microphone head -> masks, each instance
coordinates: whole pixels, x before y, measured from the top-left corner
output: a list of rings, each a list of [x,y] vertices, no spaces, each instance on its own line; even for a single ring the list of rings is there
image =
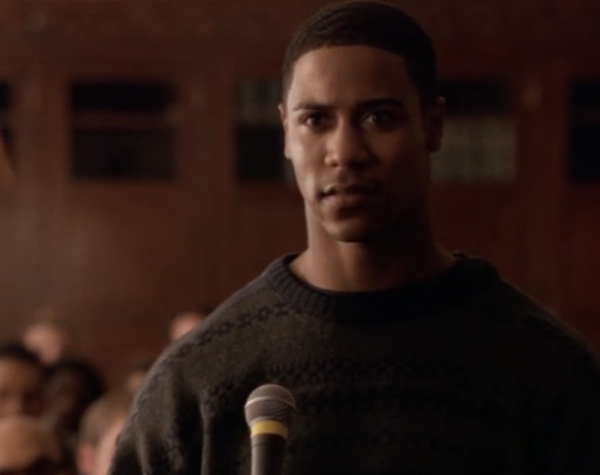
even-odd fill
[[[282,424],[286,427],[289,427],[293,415],[296,410],[296,404],[293,395],[285,388],[276,384],[266,384],[260,386],[251,392],[247,399],[245,406],[245,416],[248,426],[251,427],[257,422],[264,420],[276,421]]]

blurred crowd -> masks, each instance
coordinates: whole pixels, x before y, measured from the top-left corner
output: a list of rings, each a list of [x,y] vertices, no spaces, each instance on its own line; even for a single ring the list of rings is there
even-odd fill
[[[154,361],[146,358],[133,361],[118,385],[109,388],[98,368],[73,351],[69,331],[57,321],[50,318],[40,318],[27,327],[19,340],[0,343],[0,475],[106,475],[114,450],[117,438],[122,429],[136,394]],[[169,343],[177,340],[202,322],[210,312],[207,308],[200,311],[188,311],[177,313],[171,318],[168,330]]]

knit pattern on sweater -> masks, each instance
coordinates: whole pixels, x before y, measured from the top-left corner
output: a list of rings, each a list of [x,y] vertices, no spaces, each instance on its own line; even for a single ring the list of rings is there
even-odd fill
[[[452,268],[429,280],[382,291],[358,293],[327,292],[305,285],[288,270],[289,255],[272,263],[261,276],[217,308],[206,324],[168,349],[156,365],[141,392],[120,441],[112,469],[112,475],[165,474],[250,475],[250,446],[242,409],[249,392],[267,381],[283,385],[293,393],[298,405],[284,464],[285,475],[516,474],[600,474],[600,377],[596,360],[579,336],[518,290],[503,281],[487,262],[462,256]]]

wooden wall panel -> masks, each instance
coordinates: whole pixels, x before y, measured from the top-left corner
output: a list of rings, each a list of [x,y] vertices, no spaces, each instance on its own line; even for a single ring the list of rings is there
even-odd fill
[[[454,186],[435,186],[432,191],[432,213],[434,225],[440,243],[447,248],[490,260],[507,279],[519,284],[520,272],[517,250],[520,244],[520,233],[514,188],[509,185],[488,186],[484,185],[468,187],[456,185]]]
[[[180,193],[174,185],[148,185],[91,184],[71,186],[68,193],[67,218],[64,224],[63,240],[60,247],[62,288],[61,297],[65,304],[77,310],[77,314],[84,314],[88,320],[101,319],[108,322],[145,312],[152,314],[166,314],[176,308],[179,302],[185,300],[189,291],[185,286],[172,284],[189,281],[187,257],[191,243],[186,239],[185,215]],[[120,313],[110,315],[110,308],[120,308]]]
[[[194,264],[189,258],[193,244],[189,237],[182,193],[174,186],[97,185],[71,185],[68,194],[68,204],[60,256],[62,264],[60,271],[61,291],[56,297],[56,307],[62,317],[68,320],[76,335],[77,351],[100,364],[109,380],[115,380],[131,354],[144,353],[155,354],[166,342],[168,318],[173,311],[192,306],[204,297],[202,288],[192,289],[192,276]]]
[[[234,263],[236,270],[231,283],[232,290],[257,277],[272,260],[284,254],[303,250],[306,242],[306,236],[304,222],[304,208],[298,192],[287,190],[275,191],[267,189],[260,190],[244,189],[239,195],[240,199],[234,219],[235,225],[234,229],[235,243],[233,247]]]
[[[600,349],[600,280],[597,273],[600,268],[600,188],[591,186],[570,186],[566,208],[563,238],[563,273],[562,278],[565,307],[564,312],[573,322],[576,326],[589,335],[596,347]]]
[[[0,321],[0,334],[10,334],[16,326],[20,316],[22,301],[20,280],[22,275],[21,271],[22,265],[18,257],[18,246],[16,240],[16,195],[13,189],[1,189],[0,194],[0,261],[2,265],[0,272],[0,299],[3,303],[2,314]]]
[[[566,131],[568,126],[567,117],[565,81],[567,71],[564,63],[558,59],[545,62],[534,62],[525,73],[520,108],[520,148],[521,152],[515,201],[520,210],[519,229],[522,236],[518,259],[522,262],[520,273],[523,286],[543,303],[557,312],[562,312],[564,308],[562,273],[563,258],[561,250],[564,221],[566,154]]]
[[[569,206],[565,226],[566,230],[565,235],[564,250],[566,277],[565,284],[566,299],[569,303],[569,309],[578,313],[600,311],[598,294],[600,279],[597,274],[600,267],[600,252],[598,248],[600,241],[600,197],[599,190],[583,190],[572,190],[572,201]]]
[[[17,166],[15,233],[16,247],[15,251],[19,272],[13,276],[21,290],[17,293],[21,306],[20,317],[31,315],[36,308],[52,302],[58,293],[57,270],[61,264],[56,252],[56,247],[60,242],[67,180],[65,160],[66,143],[64,139],[66,106],[61,90],[61,75],[52,65],[39,62],[31,64],[29,73],[14,77],[15,103],[14,107],[15,151]]]

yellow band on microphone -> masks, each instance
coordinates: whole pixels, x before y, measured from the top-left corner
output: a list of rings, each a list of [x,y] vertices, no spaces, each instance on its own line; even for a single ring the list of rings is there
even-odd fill
[[[251,426],[251,437],[267,434],[272,435],[278,435],[282,437],[287,440],[288,436],[288,429],[285,425],[280,422],[272,420],[261,420],[263,421],[258,421]]]

